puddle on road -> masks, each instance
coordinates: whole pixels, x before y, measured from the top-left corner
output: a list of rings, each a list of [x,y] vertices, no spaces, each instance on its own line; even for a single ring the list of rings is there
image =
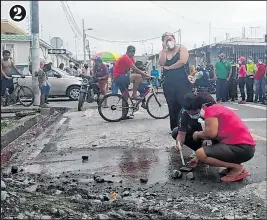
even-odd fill
[[[140,180],[140,178],[148,178],[148,183],[162,182],[169,179],[169,171],[173,169],[179,169],[181,162],[177,153],[170,149],[170,152],[154,149],[141,149],[101,148],[96,151],[91,150],[85,151],[77,151],[65,154],[55,155],[55,152],[45,152],[38,156],[38,161],[36,161],[32,164],[26,167],[26,172],[35,173],[48,173],[54,175],[58,175],[64,172],[69,172],[81,175],[89,175],[98,174],[102,176],[109,175],[115,175],[116,178],[120,178],[125,182],[135,182]],[[82,162],[82,156],[88,156],[88,162]]]

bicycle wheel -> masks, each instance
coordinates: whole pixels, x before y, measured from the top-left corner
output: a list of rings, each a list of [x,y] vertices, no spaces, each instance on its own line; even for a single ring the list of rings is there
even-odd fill
[[[168,117],[169,116],[169,112],[167,102],[166,100],[163,92],[155,92],[155,95],[153,92],[148,98],[146,104],[146,108],[148,113],[152,118],[159,119],[164,119]],[[155,114],[159,112],[159,110],[164,110],[162,114],[157,115]],[[155,108],[157,108],[159,109],[155,112],[154,113]]]
[[[86,95],[84,92],[81,92],[79,96],[78,105],[78,111],[82,111],[82,108],[85,101]]]
[[[18,91],[17,96],[18,100],[23,106],[28,107],[32,105],[34,101],[34,96],[33,92],[29,87],[25,86],[20,86],[20,87]]]
[[[129,105],[127,101],[122,95],[118,94],[106,94],[99,102],[98,107],[98,111],[101,117],[105,120],[109,122],[118,122],[122,120],[127,116],[129,109]]]

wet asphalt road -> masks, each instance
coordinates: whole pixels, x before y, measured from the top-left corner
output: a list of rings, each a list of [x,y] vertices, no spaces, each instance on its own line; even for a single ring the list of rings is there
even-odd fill
[[[29,173],[36,174],[40,173],[52,176],[59,176],[65,173],[71,174],[79,179],[92,179],[95,174],[118,183],[121,181],[125,184],[137,189],[143,186],[140,182],[140,178],[148,178],[148,183],[144,186],[158,193],[164,193],[166,197],[170,196],[179,197],[204,197],[208,193],[215,196],[221,193],[225,196],[235,192],[236,202],[242,203],[241,212],[246,213],[243,209],[248,206],[253,206],[259,202],[263,204],[266,197],[266,106],[253,104],[247,105],[241,105],[230,103],[225,104],[236,111],[248,126],[257,142],[255,157],[245,164],[252,175],[241,182],[226,184],[219,181],[218,169],[213,167],[200,167],[194,170],[195,180],[190,181],[186,179],[184,174],[182,179],[173,181],[170,177],[172,170],[179,169],[182,165],[180,157],[173,149],[175,143],[169,135],[169,118],[162,120],[152,119],[144,110],[140,110],[135,116],[135,120],[129,120],[117,123],[108,123],[100,117],[96,108],[88,105],[85,111],[79,112],[75,110],[77,102],[66,102],[62,105],[72,108],[69,112],[63,114],[61,118],[46,130],[29,145],[34,146],[26,148],[12,161]],[[263,209],[247,208],[257,213],[259,218],[265,215]],[[226,214],[235,212],[231,203],[224,207]],[[184,156],[188,161],[191,150],[184,148]],[[201,214],[197,204],[191,211],[192,214]],[[82,162],[82,156],[88,156],[88,161]],[[204,211],[203,216],[211,216]],[[57,105],[56,102],[50,105]]]

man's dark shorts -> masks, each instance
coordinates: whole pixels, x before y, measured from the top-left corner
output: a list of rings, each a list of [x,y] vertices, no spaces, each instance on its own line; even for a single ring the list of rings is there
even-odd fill
[[[114,81],[119,88],[121,92],[123,92],[128,89],[128,88],[130,84],[130,75],[128,72],[127,74],[123,74],[118,77],[115,78],[114,76]]]
[[[209,146],[205,146],[203,147],[204,151],[207,156],[207,157],[211,157],[222,161],[231,163],[240,164],[250,160],[254,155],[255,151],[255,147],[250,145],[245,144],[231,145],[220,143],[216,143],[218,144],[213,144]]]
[[[1,76],[1,95],[2,97],[5,93],[7,88],[9,89],[9,94],[12,94],[14,90],[14,86],[13,79],[6,79],[5,77]]]
[[[235,145],[229,145],[221,143],[220,143],[216,140],[212,140],[212,145],[204,146],[203,147],[204,151],[207,156],[207,157],[211,157],[225,162],[240,164],[250,160],[254,155],[255,151],[255,147],[250,145],[243,144]],[[202,147],[202,140],[194,140],[193,137],[194,130],[190,129],[189,130],[186,134],[185,140],[184,144],[190,148],[195,151]],[[176,139],[178,132],[178,128],[175,128],[172,132],[172,136],[175,140]]]

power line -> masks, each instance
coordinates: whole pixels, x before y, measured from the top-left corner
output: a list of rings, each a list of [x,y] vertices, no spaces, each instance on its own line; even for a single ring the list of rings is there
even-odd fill
[[[176,12],[173,11],[153,1],[150,2],[152,3],[168,12],[169,12],[184,19],[190,20],[191,21],[199,25],[206,25],[204,26],[208,25],[207,26],[210,24],[204,24],[192,19],[176,13]],[[211,28],[215,28],[223,30],[236,30],[236,31],[240,29],[223,28],[214,26],[211,26]]]
[[[81,36],[82,34],[82,33],[80,29],[75,20],[75,18],[74,18],[70,8],[67,1],[65,1],[65,5],[66,5],[69,12],[71,18],[76,29]]]
[[[155,40],[160,38],[162,36],[152,37],[154,38],[149,38],[141,40],[131,40],[125,41],[113,40],[109,40],[96,37],[92,36],[86,36],[96,40],[105,42],[114,43],[143,43],[147,41]],[[176,31],[174,32],[173,33],[173,34],[177,33],[180,31]]]
[[[66,7],[63,2],[62,0],[61,3],[61,4],[63,11],[64,12],[68,22],[75,36],[77,36],[75,29],[73,26],[73,25],[72,21],[71,21],[68,13],[66,9]]]

